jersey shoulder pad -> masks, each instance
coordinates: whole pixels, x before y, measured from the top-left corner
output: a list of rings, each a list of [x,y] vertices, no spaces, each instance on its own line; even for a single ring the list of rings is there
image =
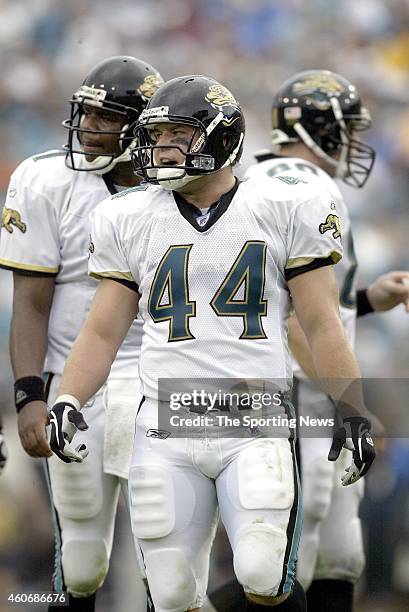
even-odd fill
[[[31,159],[35,162],[39,162],[45,160],[49,160],[54,158],[61,157],[65,158],[66,154],[66,152],[60,149],[54,149],[56,150],[51,150],[40,154],[36,154],[31,157],[30,159]]]
[[[59,154],[58,150],[50,152],[28,158],[21,163],[13,173],[11,178],[14,188],[22,187],[45,195],[50,192],[62,189],[73,182],[75,173],[65,166],[65,153]]]
[[[154,202],[152,205],[152,200],[155,195],[155,191],[149,186],[136,186],[113,195],[99,203],[95,210],[95,214],[107,217],[111,222],[116,223],[118,219],[127,217],[131,218],[150,216],[152,212],[158,210]]]
[[[117,199],[125,196],[131,193],[139,192],[143,191],[143,192],[147,190],[149,186],[148,184],[144,184],[142,185],[134,186],[112,195],[112,200]]]
[[[293,174],[281,175],[271,178],[265,175],[258,177],[251,177],[244,183],[247,187],[267,200],[278,201],[300,201],[309,199],[313,193],[317,190],[320,184],[314,177],[305,176],[294,173]]]

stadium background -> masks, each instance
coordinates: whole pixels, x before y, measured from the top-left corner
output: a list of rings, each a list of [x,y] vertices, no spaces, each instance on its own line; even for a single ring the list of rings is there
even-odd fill
[[[309,68],[328,68],[341,73],[357,85],[373,117],[374,126],[367,137],[379,154],[372,176],[364,190],[344,189],[355,225],[355,244],[360,265],[359,278],[361,287],[389,269],[409,269],[409,197],[408,193],[409,147],[409,0],[127,0],[106,1],[60,0],[0,0],[0,187],[4,201],[9,175],[24,157],[61,145],[67,138],[59,123],[69,114],[67,101],[90,67],[100,59],[115,54],[132,54],[158,67],[165,79],[194,73],[210,75],[229,87],[242,103],[248,124],[243,161],[238,173],[243,175],[255,151],[269,146],[271,96],[277,86],[292,73]],[[25,456],[17,443],[11,393],[12,381],[8,357],[8,337],[11,297],[11,274],[0,271],[0,405],[11,457],[0,484],[0,611],[8,609],[3,595],[11,591],[48,590],[52,537],[46,491],[42,481],[40,463]],[[369,476],[363,508],[368,555],[367,568],[359,587],[359,611],[389,612],[409,609],[409,441],[403,438],[390,441],[388,452],[378,459]],[[357,350],[364,376],[408,378],[409,356],[409,317],[401,307],[389,313],[369,316],[359,322]],[[98,605],[101,612],[134,610],[133,574],[126,515],[121,507],[111,572]],[[215,582],[224,579],[223,549],[211,567]]]

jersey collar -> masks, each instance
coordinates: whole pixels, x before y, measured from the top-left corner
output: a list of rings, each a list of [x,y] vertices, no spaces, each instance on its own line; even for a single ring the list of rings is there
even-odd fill
[[[236,176],[234,186],[227,192],[220,197],[218,201],[214,202],[210,207],[207,212],[203,215],[201,210],[184,199],[182,195],[175,191],[172,192],[174,198],[180,213],[192,226],[196,230],[201,233],[206,231],[212,227],[227,210],[238,189],[240,182]]]

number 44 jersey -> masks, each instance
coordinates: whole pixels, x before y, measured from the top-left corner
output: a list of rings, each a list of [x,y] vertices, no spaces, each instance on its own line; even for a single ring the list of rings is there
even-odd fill
[[[318,267],[337,263],[342,254],[339,217],[332,196],[315,177],[299,177],[288,175],[238,183],[207,211],[199,211],[176,193],[157,186],[133,188],[101,203],[94,212],[89,265],[89,273],[96,278],[107,277],[121,282],[140,293],[140,314],[144,323],[140,367],[144,395],[156,399],[158,378],[222,378],[287,379],[293,377],[287,342],[286,321],[292,304],[286,281],[297,275]]]

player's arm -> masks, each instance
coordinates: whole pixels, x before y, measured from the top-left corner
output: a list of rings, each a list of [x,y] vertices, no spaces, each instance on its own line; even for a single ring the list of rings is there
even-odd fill
[[[55,280],[53,276],[28,276],[14,272],[13,277],[13,305],[10,336],[10,357],[15,380],[15,396],[18,413],[17,419],[19,436],[23,447],[28,454],[34,457],[50,456],[52,454],[47,441],[46,430],[48,419],[47,407],[44,396],[43,382],[41,378],[47,349],[49,315],[53,297]]]
[[[364,404],[358,363],[345,334],[339,314],[338,303],[338,291],[332,267],[326,266],[295,276],[287,282],[291,293],[295,311],[310,348],[313,366],[323,388],[336,402],[339,410],[344,419],[344,426],[336,432],[329,456],[332,460],[337,458],[343,445],[347,442],[347,438],[352,438],[353,462],[343,480],[343,484],[350,484],[366,473],[375,456],[369,432],[370,427],[369,414]]]
[[[405,305],[406,312],[409,312],[409,273],[406,271],[392,271],[379,277],[370,285],[365,289],[359,289],[357,292],[357,304],[358,316],[362,316],[370,312],[377,312],[386,311],[391,309],[402,303]],[[288,319],[288,332],[289,346],[292,353],[305,373],[310,378],[316,378],[317,376],[313,363],[310,348],[305,335],[296,315],[292,314]]]
[[[355,380],[360,378],[360,371],[354,354],[346,337],[339,314],[338,299],[338,291],[332,266],[326,266],[296,276],[287,282],[292,296],[295,312],[310,349],[313,367],[317,375],[323,382],[333,380],[332,387],[332,394],[337,399],[341,399],[346,384],[334,382],[343,379]],[[362,397],[357,394],[355,411],[351,414],[352,406],[340,406],[341,410],[348,411],[342,416],[353,416],[359,414],[367,416]]]
[[[89,314],[80,333],[75,342],[65,365],[59,389],[59,394],[50,414],[51,430],[50,445],[54,453],[62,460],[66,462],[76,461],[81,462],[88,452],[83,444],[75,448],[70,444],[77,429],[87,429],[87,425],[79,409],[101,388],[107,378],[113,361],[138,311],[139,296],[137,292],[121,283],[111,279],[102,279],[94,297]]]
[[[73,346],[65,365],[59,389],[59,394],[69,394],[74,396],[82,406],[98,391],[108,377],[111,366],[117,352],[138,312],[139,294],[121,283],[105,277],[100,283],[93,300],[89,314],[78,337]]]
[[[374,311],[378,312],[390,310],[401,303],[405,305],[406,312],[409,312],[409,271],[392,271],[378,277],[374,282],[365,289],[358,290],[357,295],[358,316],[362,316],[370,312]]]
[[[46,438],[45,426],[48,419],[42,375],[47,348],[49,315],[53,297],[55,277],[58,273],[61,257],[59,240],[57,206],[54,199],[55,191],[49,184],[49,176],[42,163],[31,157],[20,164],[12,174],[3,211],[0,244],[0,267],[13,271],[14,289],[10,344],[10,356],[15,379],[15,402],[18,415],[18,429],[23,448],[32,456],[46,456],[51,454]]]
[[[296,315],[294,313],[287,319],[288,331],[288,339],[289,347],[291,352],[306,375],[311,379],[317,377],[312,358],[311,351],[308,341]]]

